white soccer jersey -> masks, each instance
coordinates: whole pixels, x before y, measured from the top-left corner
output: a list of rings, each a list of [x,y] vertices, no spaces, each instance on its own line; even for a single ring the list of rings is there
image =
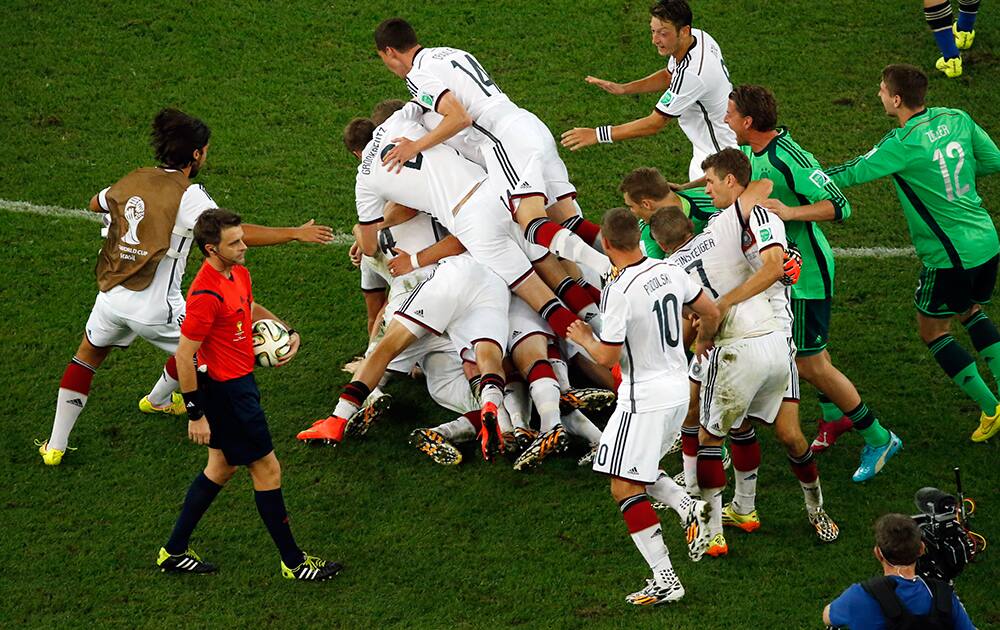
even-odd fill
[[[772,313],[779,330],[783,331],[788,337],[792,337],[791,287],[776,282],[762,293],[767,299],[771,307]],[[758,235],[748,230],[745,236],[749,241],[749,246],[744,246],[744,253],[747,260],[755,271],[761,268],[763,263],[760,257],[761,245]],[[771,240],[779,243],[787,250],[787,239],[784,224],[778,217],[769,211],[765,210],[765,216],[769,221]],[[765,249],[768,243],[763,243]]]
[[[170,241],[170,250],[177,254],[164,256],[158,264],[151,283],[141,291],[134,291],[120,285],[100,294],[98,298],[106,307],[119,316],[140,323],[150,325],[173,323],[184,313],[185,301],[180,288],[193,238],[193,228],[201,212],[218,207],[201,184],[192,184],[186,190],[182,197]],[[107,211],[108,207],[106,196],[108,189],[103,189],[98,196],[99,204]]]
[[[668,61],[667,69],[671,74],[671,83],[656,105],[655,110],[665,116],[678,118],[679,125],[693,146],[695,154],[707,156],[716,153],[724,148],[737,146],[735,134],[724,122],[732,86],[719,45],[709,34],[700,29],[692,29],[693,45],[679,63],[672,55]]]
[[[413,56],[413,65],[406,78],[407,87],[415,100],[430,110],[437,111],[438,103],[445,93],[451,92],[479,125],[491,130],[504,114],[518,111],[517,107],[492,79],[479,62],[472,54],[462,50],[446,47],[422,48]]]
[[[687,403],[690,394],[687,379],[687,361],[684,350],[681,320],[683,307],[696,299],[704,290],[679,267],[666,261],[644,258],[638,262],[623,268],[615,279],[605,287],[602,297],[602,327],[600,338],[603,343],[623,346],[620,360],[622,380],[618,390],[618,405],[633,413],[647,412]]]
[[[405,108],[395,113],[374,131],[373,139],[364,149],[356,180],[355,196],[359,222],[363,225],[382,221],[384,205],[392,201],[429,214],[451,232],[455,231],[453,210],[477,183],[485,179],[486,175],[482,168],[464,158],[454,149],[444,145],[438,145],[422,152],[405,164],[400,173],[392,172],[382,164],[383,156],[394,146],[391,142],[392,138],[405,137],[415,141],[428,132],[414,117],[415,109]]]
[[[783,223],[758,205],[752,209],[748,220],[744,222],[738,202],[712,215],[705,229],[673,253],[668,260],[687,271],[692,278],[706,288],[715,299],[741,286],[755,271],[743,252],[753,244],[753,238],[767,246],[776,245],[785,246]],[[742,339],[761,336],[779,329],[767,297],[762,293],[732,307],[722,322],[716,337],[716,345],[726,345]],[[782,228],[776,228],[774,224],[780,224]]]

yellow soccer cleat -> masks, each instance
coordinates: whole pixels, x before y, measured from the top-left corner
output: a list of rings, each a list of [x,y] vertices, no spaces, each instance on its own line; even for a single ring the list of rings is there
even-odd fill
[[[949,78],[956,78],[962,75],[962,62],[961,57],[952,58],[947,60],[942,57],[936,61],[935,67]]]
[[[51,449],[47,447],[47,441],[41,442],[35,439],[35,445],[39,447],[38,451],[42,458],[45,465],[52,466],[59,466],[65,453],[65,450],[61,450]],[[67,447],[67,450],[76,450]]]
[[[705,553],[713,557],[717,558],[728,554],[728,546],[723,533],[721,532],[713,536]]]
[[[975,36],[975,30],[969,31],[962,31],[958,29],[957,23],[953,23],[953,30],[956,46],[960,50],[966,50],[972,47]]]
[[[722,522],[723,526],[737,527],[748,533],[753,532],[760,528],[761,522],[755,509],[747,514],[741,514],[735,511],[731,502],[723,507],[722,516]]]
[[[981,415],[979,427],[972,433],[971,440],[974,442],[983,442],[996,435],[1000,430],[1000,405],[998,405],[992,416],[987,416],[984,411]]]
[[[185,403],[181,394],[177,392],[173,392],[171,398],[171,403],[163,407],[154,406],[149,400],[148,396],[144,396],[139,402],[138,407],[141,412],[150,414],[159,413],[178,416],[186,413]]]

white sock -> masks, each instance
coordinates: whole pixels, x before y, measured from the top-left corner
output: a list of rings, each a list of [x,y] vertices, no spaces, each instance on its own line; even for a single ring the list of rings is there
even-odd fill
[[[624,518],[629,529],[632,540],[651,569],[657,566],[665,560],[669,562],[667,549],[663,539],[661,524],[653,515],[648,498],[644,493],[626,499],[620,506]],[[651,524],[635,532],[635,510],[639,510],[643,515],[648,514],[648,520],[643,516],[639,523],[647,522]]]
[[[600,310],[598,304],[590,303],[578,312],[577,315],[585,322],[591,325],[595,332],[599,332],[602,323]]]
[[[529,384],[529,391],[540,419],[540,429],[543,433],[551,430],[560,423],[560,410],[559,406],[561,394],[557,380],[547,377],[537,379]]]
[[[498,406],[498,425],[500,432],[506,434],[514,432],[514,425],[512,424],[512,420],[504,405],[502,404]]]
[[[476,430],[470,421],[464,416],[459,416],[454,420],[440,425],[431,429],[440,434],[447,440],[455,443],[470,441],[476,438],[477,434]]]
[[[562,417],[562,423],[569,433],[584,438],[592,446],[598,444],[600,440],[602,432],[583,413],[578,410],[573,410]]]
[[[480,394],[480,399],[482,404],[492,403],[498,407],[498,409],[503,406],[504,393],[502,389],[494,385],[490,384],[482,388]]]
[[[710,533],[714,536],[722,531],[722,500],[723,488],[714,488],[712,489],[703,489],[702,499],[709,502],[711,509],[709,524]]]
[[[823,499],[819,476],[816,480],[810,483],[800,481],[800,485],[802,489],[806,506],[810,513],[814,512],[823,506]]]
[[[333,415],[341,418],[348,419],[356,412],[358,411],[359,407],[343,398],[339,398],[333,414]]]
[[[697,476],[697,456],[682,454],[683,469],[684,473],[685,489],[688,494],[694,496],[704,496],[699,488]]]
[[[656,482],[646,486],[646,491],[648,495],[667,505],[680,515],[683,515],[694,501],[666,472],[660,469],[658,477]]]
[[[510,381],[505,384],[504,397],[504,407],[510,418],[512,425],[516,428],[527,429],[530,416],[530,400],[526,384],[522,381]]]
[[[576,263],[588,266],[595,271],[602,274],[606,273],[611,265],[609,258],[597,251],[570,230],[565,228],[559,230],[553,237],[549,249],[560,257],[568,259]]]
[[[759,468],[755,468],[747,471],[739,471],[734,468],[735,486],[735,491],[733,501],[733,506],[736,512],[740,514],[748,514],[755,509],[755,499]]]
[[[565,392],[571,388],[568,373],[568,365],[563,359],[550,358],[549,360],[557,379],[561,392]]]
[[[88,395],[63,388],[59,388],[58,393],[56,411],[51,435],[48,441],[47,448],[56,450],[65,451],[68,444],[68,437],[74,426],[88,399]]]
[[[169,376],[165,368],[156,383],[147,396],[147,398],[154,407],[162,408],[172,404],[172,394],[179,389],[179,382],[175,379]]]

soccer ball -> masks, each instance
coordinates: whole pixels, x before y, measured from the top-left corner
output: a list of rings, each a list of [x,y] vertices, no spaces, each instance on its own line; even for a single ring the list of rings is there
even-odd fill
[[[287,330],[280,322],[270,319],[262,319],[254,322],[252,329],[253,346],[256,364],[265,367],[272,367],[277,365],[279,360],[291,351],[290,338]]]

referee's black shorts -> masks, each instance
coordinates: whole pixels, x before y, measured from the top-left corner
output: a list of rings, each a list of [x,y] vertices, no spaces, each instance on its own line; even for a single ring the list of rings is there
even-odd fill
[[[252,373],[227,381],[215,381],[203,373],[198,373],[199,388],[202,392],[202,402],[211,432],[209,447],[221,450],[230,466],[247,465],[264,457],[274,449],[266,418],[260,403],[260,394]]]

